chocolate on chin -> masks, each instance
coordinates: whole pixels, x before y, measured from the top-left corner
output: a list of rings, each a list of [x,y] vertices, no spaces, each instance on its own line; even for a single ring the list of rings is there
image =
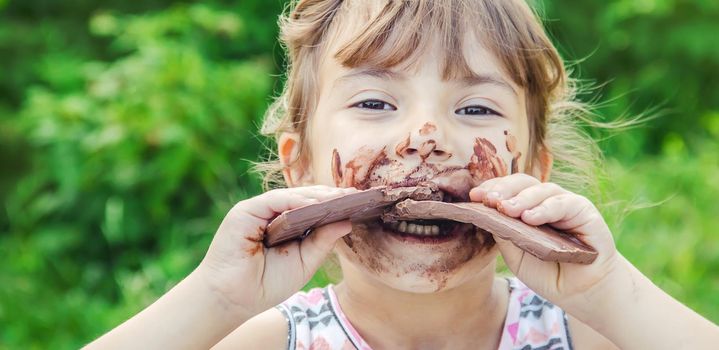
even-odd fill
[[[450,220],[472,224],[500,238],[509,240],[518,247],[542,260],[549,261],[588,264],[596,260],[597,252],[569,233],[555,230],[547,225],[531,226],[518,219],[512,218],[482,204],[470,202],[454,203],[441,202],[442,195],[434,184],[423,184],[423,186],[394,188],[378,187],[345,195],[337,198],[283,212],[267,226],[264,243],[268,248],[295,239],[300,238],[309,233],[311,229],[322,225],[347,219],[359,221],[381,217],[386,222],[421,219]]]

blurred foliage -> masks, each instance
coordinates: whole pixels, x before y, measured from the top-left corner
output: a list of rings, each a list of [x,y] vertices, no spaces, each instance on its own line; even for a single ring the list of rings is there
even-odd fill
[[[267,155],[256,128],[273,92],[280,86],[281,51],[276,42],[276,17],[285,5],[279,0],[180,2],[167,0],[94,2],[90,1],[0,0],[0,60],[5,68],[0,79],[0,192],[4,210],[0,214],[0,348],[77,348],[146,306],[194,268],[202,257],[219,222],[233,202],[260,192],[259,179],[248,172],[251,162]],[[608,2],[577,2],[566,0],[534,0],[566,58],[578,61],[573,66],[580,77],[606,86],[582,98],[598,97],[598,113],[608,121],[620,115],[635,115],[659,106],[667,113],[641,127],[619,133],[603,142],[610,176],[603,184],[604,196],[624,204],[603,208],[623,253],[665,290],[718,323],[719,319],[719,236],[717,175],[719,171],[719,48],[716,39],[719,3],[712,0],[616,0]],[[327,281],[323,273],[310,284],[317,285]],[[609,134],[590,131],[602,139]]]
[[[2,343],[47,348],[77,347],[142,307],[190,271],[200,260],[220,219],[233,202],[259,191],[258,183],[248,172],[250,164],[242,159],[256,159],[264,147],[254,135],[272,89],[273,60],[271,46],[273,34],[270,30],[266,42],[253,48],[255,34],[239,11],[208,5],[175,5],[161,11],[132,15],[103,10],[78,23],[105,42],[107,59],[47,48],[48,52],[25,67],[31,71],[17,73],[18,79],[36,82],[26,85],[16,113],[9,100],[3,118],[3,144],[14,142],[13,153],[4,155],[6,168],[22,167],[21,175],[8,188],[0,247],[2,261],[0,318],[3,324]],[[277,8],[266,20],[272,24]]]
[[[719,30],[719,0],[632,0],[590,1],[544,0],[538,7],[543,15],[546,26],[565,57],[575,63],[570,65],[578,76],[588,80],[587,85],[599,85],[599,89],[586,97],[590,99],[599,94],[599,113],[607,119],[619,116],[634,116],[647,112],[654,112],[661,117],[636,130],[617,135],[613,141],[603,145],[605,153],[632,162],[649,154],[660,154],[665,142],[681,142],[694,151],[698,150],[702,139],[713,136],[706,129],[719,110],[719,42],[716,35]]]

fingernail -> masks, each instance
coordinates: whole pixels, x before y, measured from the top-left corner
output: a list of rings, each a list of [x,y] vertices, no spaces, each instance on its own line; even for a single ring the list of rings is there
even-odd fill
[[[487,195],[488,198],[496,199],[500,199],[501,198],[501,194],[499,192],[493,191],[491,193],[490,191]]]
[[[506,201],[510,206],[516,206],[517,204],[517,199],[515,198],[513,198]]]

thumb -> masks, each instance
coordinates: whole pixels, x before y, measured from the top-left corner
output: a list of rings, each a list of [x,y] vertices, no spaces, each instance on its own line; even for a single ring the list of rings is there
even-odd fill
[[[506,264],[509,269],[516,275],[521,264],[525,252],[509,240],[503,239],[495,236],[495,241]]]
[[[304,240],[300,242],[300,253],[305,266],[306,271],[311,275],[318,269],[328,254],[334,247],[338,239],[351,232],[352,226],[350,220],[345,220],[321,226],[318,228]]]

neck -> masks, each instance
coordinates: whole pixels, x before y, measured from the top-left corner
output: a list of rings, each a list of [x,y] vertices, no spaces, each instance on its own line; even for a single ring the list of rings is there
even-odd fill
[[[423,294],[407,292],[395,289],[359,271],[351,264],[343,264],[344,281],[335,288],[341,307],[354,326],[368,343],[375,348],[395,348],[399,347],[422,348],[458,348],[470,345],[474,348],[497,348],[499,342],[508,304],[508,287],[506,281],[495,278],[495,263],[492,262],[469,280],[456,287],[440,292]]]

